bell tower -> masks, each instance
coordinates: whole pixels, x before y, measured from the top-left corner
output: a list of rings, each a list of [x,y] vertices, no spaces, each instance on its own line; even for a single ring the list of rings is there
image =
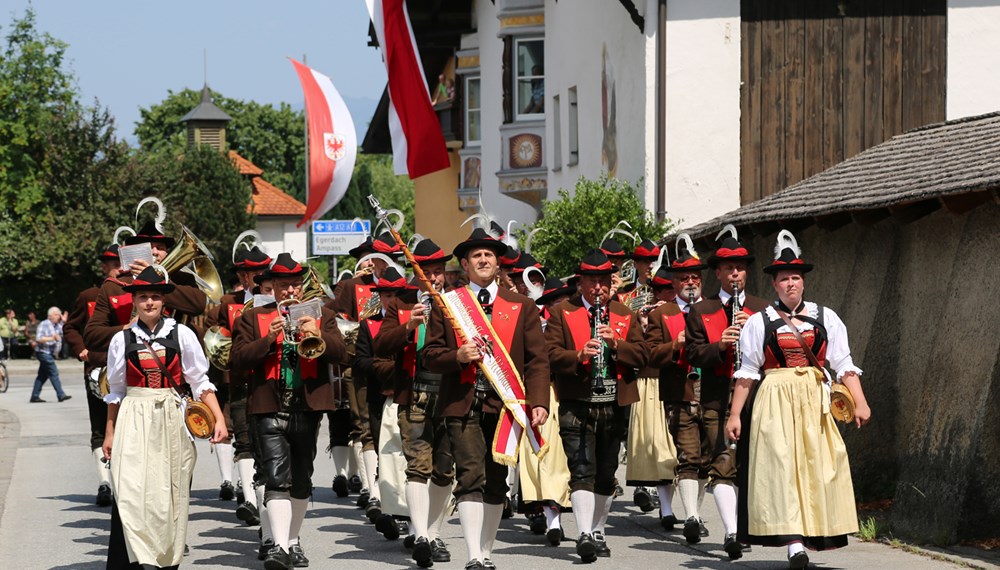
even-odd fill
[[[191,147],[199,145],[208,145],[220,151],[227,151],[226,138],[226,126],[231,119],[229,115],[213,103],[210,91],[206,84],[202,89],[200,103],[179,121],[187,126],[187,145]]]

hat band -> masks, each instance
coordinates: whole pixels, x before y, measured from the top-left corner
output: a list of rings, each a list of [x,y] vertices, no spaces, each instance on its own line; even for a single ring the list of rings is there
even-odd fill
[[[609,271],[613,269],[613,266],[609,260],[600,265],[592,265],[581,261],[580,270],[583,271]]]
[[[280,274],[290,274],[302,272],[302,268],[300,264],[296,264],[295,266],[290,268],[283,265],[279,265],[275,264],[275,265],[271,267],[271,273]]]
[[[790,261],[786,261],[778,259],[774,260],[773,265],[801,265],[805,262],[800,258],[796,258]]]
[[[432,254],[425,256],[413,255],[414,261],[421,262],[432,261],[437,259],[441,259],[445,257],[443,250],[439,249]]]
[[[701,261],[698,259],[693,257],[680,262],[677,261],[673,262],[672,267],[674,269],[693,267],[701,266]]]
[[[650,257],[656,257],[660,254],[658,250],[651,250],[644,248],[639,247],[635,250],[633,256]]]
[[[724,248],[719,248],[716,252],[716,257],[726,257],[747,256],[750,254],[746,248],[741,247],[736,249]]]

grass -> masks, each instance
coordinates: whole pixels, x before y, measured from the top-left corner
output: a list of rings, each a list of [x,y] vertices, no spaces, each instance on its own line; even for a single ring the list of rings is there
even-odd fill
[[[872,542],[877,540],[880,529],[878,524],[874,517],[869,517],[865,519],[859,519],[859,529],[856,535],[858,539],[864,542]]]

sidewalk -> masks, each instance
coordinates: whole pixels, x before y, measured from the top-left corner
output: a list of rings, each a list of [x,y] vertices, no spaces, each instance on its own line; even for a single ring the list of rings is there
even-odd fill
[[[90,456],[88,424],[81,364],[60,360],[63,385],[73,400],[30,405],[28,401],[35,370],[25,361],[13,361],[11,390],[0,395],[0,540],[0,568],[104,569],[110,512],[93,504],[98,477]],[[654,515],[643,514],[631,504],[631,489],[626,489],[626,496],[615,502],[607,533],[613,557],[597,561],[591,568],[643,570],[649,568],[722,569],[727,568],[786,569],[784,550],[757,547],[740,561],[730,562],[721,549],[722,530],[711,496],[706,497],[703,512],[711,535],[697,546],[688,546],[679,532],[665,533]],[[312,569],[349,567],[355,569],[416,568],[400,541],[387,542],[367,523],[362,511],[354,506],[355,496],[338,500],[331,490],[332,463],[323,452],[327,439],[325,426],[321,431],[314,481],[316,491],[301,536]],[[219,476],[215,457],[206,443],[199,442],[191,505],[188,541],[192,551],[182,565],[212,568],[263,568],[256,558],[257,530],[240,524],[235,517],[235,503],[217,500]],[[572,542],[566,541],[559,547],[545,546],[545,537],[530,534],[523,516],[502,522],[494,560],[501,569],[568,568],[580,566]],[[905,552],[883,544],[853,542],[844,550],[811,554],[814,568],[930,570],[957,566],[940,559]],[[454,558],[451,563],[435,564],[435,568],[457,570],[464,566],[464,546],[457,517],[451,517],[442,532]],[[562,516],[567,536],[574,535],[572,514]],[[965,567],[998,568],[969,557]],[[47,386],[45,396],[53,396]]]

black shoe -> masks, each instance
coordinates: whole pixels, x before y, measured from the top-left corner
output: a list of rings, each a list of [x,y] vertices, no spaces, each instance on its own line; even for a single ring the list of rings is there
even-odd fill
[[[262,561],[265,559],[268,553],[275,545],[274,541],[269,539],[269,540],[261,542],[259,546],[257,559]]]
[[[349,478],[348,484],[348,489],[350,493],[358,493],[362,491],[363,487],[362,481],[358,475],[354,475]]]
[[[110,486],[106,484],[101,484],[99,488],[96,498],[96,505],[103,507],[107,507],[111,505],[112,501],[112,495],[111,491]]]
[[[450,553],[442,539],[436,538],[431,542],[432,556],[432,560],[435,562],[450,562],[451,558]]]
[[[242,504],[247,501],[243,490],[242,482],[238,482],[236,486],[236,501],[238,504]]]
[[[739,559],[743,556],[742,547],[736,539],[735,534],[726,534],[723,549],[728,555],[731,560],[735,560]]]
[[[289,557],[292,565],[297,568],[309,567],[309,561],[305,554],[300,542],[299,544],[290,545],[289,550]]]
[[[250,527],[260,523],[258,508],[253,504],[249,502],[242,502],[236,510],[236,517]]]
[[[415,547],[416,536],[409,534],[403,539],[403,545],[405,549],[409,550]]]
[[[473,559],[465,564],[464,569],[467,570],[482,570],[486,567],[478,560]]]
[[[370,499],[370,492],[366,489],[362,489],[356,502],[357,508],[364,508],[367,506]]]
[[[809,560],[807,553],[803,551],[797,553],[789,558],[789,568],[792,570],[798,570],[806,568],[808,566]]]
[[[548,543],[552,546],[559,546],[564,537],[564,534],[561,528],[554,528],[550,529],[546,532],[546,536]]]
[[[68,400],[72,398],[72,396],[68,394],[67,394],[58,398],[58,401],[61,402]]]
[[[235,489],[233,485],[230,481],[224,481],[220,487],[219,496],[219,500],[229,501],[234,499],[235,495]]]
[[[633,497],[633,503],[643,511],[641,512],[650,512],[654,508],[650,494],[647,488],[643,487],[638,487],[634,490]]]
[[[614,497],[616,498],[624,495],[624,490],[621,485],[617,483],[617,479],[615,483]]]
[[[688,543],[693,544],[699,543],[701,539],[700,530],[701,523],[699,519],[692,516],[685,521],[683,529],[683,535]]]
[[[529,527],[532,533],[536,535],[541,535],[546,533],[547,524],[545,516],[540,514],[529,517]]]
[[[32,398],[28,401],[31,403],[44,403],[47,401],[41,398],[37,397],[36,398]]]
[[[505,501],[502,512],[502,519],[504,520],[512,518],[513,514],[513,505],[516,499],[512,496],[511,498],[505,499]]]
[[[372,497],[369,501],[366,507],[366,515],[371,523],[375,523],[378,518],[382,515],[380,499]]]
[[[290,555],[283,549],[280,546],[276,545],[270,548],[265,557],[264,562],[264,566],[265,570],[289,570],[292,566]]]
[[[705,525],[703,520],[699,519],[699,536],[703,538],[709,536],[709,532],[706,526]]]
[[[496,570],[496,566],[490,558],[484,558],[483,563],[483,568],[487,570]]]
[[[336,495],[341,498],[348,496],[349,492],[348,481],[345,475],[337,475],[334,479],[332,483],[332,488]]]
[[[582,532],[576,544],[576,553],[580,556],[583,563],[591,563],[597,560],[597,552],[596,545],[591,536]]]
[[[190,548],[188,544],[185,544],[183,554],[183,556],[189,556],[190,554]]]
[[[666,516],[661,517],[661,525],[665,530],[669,531],[673,531],[676,524],[680,522],[675,515],[671,514]]]
[[[434,561],[432,547],[429,541],[424,537],[420,537],[415,540],[413,547],[412,557],[419,567],[424,568],[432,567]]]
[[[596,555],[599,557],[611,557],[611,551],[607,544],[605,537],[602,532],[597,531],[593,533],[593,537],[596,549]]]
[[[745,544],[741,543],[741,549],[743,553],[753,552],[752,551],[752,545],[748,544]]]
[[[388,514],[383,513],[375,520],[375,528],[380,533],[388,540],[396,540],[400,537],[399,529],[394,518]]]

